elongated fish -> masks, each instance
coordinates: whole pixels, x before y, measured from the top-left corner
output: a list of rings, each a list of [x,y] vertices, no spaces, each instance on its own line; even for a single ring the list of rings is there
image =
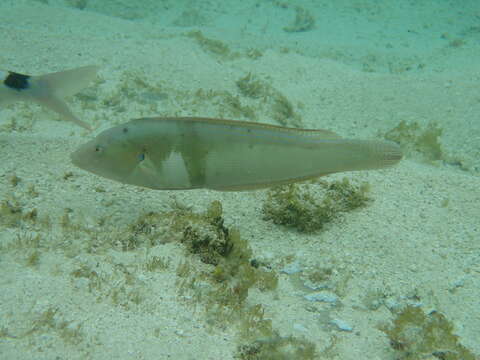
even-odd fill
[[[98,68],[95,66],[87,66],[74,69],[38,76],[23,75],[18,73],[0,70],[0,105],[4,105],[10,103],[18,101],[33,101],[60,114],[62,118],[73,122],[87,129],[91,129],[89,125],[76,117],[70,110],[63,100],[64,97],[70,96],[78,92],[84,88],[95,78]]]
[[[402,157],[401,149],[393,142],[343,139],[329,131],[288,128],[258,123],[207,118],[193,118],[142,118],[105,130],[92,140],[81,146],[70,156],[74,165],[97,175],[124,183],[153,189],[172,190],[203,188],[225,191],[251,190],[300,181],[338,172],[384,168],[398,163]]]

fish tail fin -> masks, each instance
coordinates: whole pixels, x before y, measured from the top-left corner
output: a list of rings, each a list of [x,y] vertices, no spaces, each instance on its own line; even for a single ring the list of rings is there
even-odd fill
[[[351,170],[366,170],[387,168],[395,165],[402,159],[403,155],[400,147],[396,143],[389,141],[367,140],[352,140],[351,143],[353,149],[355,149],[355,163],[351,165]]]
[[[66,119],[73,122],[86,129],[91,130],[90,126],[76,117],[70,110],[62,98],[73,95],[87,86],[90,82],[94,80],[98,70],[98,66],[87,66],[79,68],[32,77],[32,90],[30,94],[30,98],[40,104],[56,112]]]
[[[63,119],[73,122],[78,125],[88,130],[92,130],[91,126],[87,123],[77,118],[71,111],[67,105],[62,99],[57,96],[53,94],[52,96],[47,97],[43,97],[36,100],[39,104],[44,106],[59,114]]]
[[[376,154],[377,159],[376,167],[381,168],[390,167],[396,165],[403,158],[403,154],[401,149],[399,145],[393,142],[389,141],[379,141],[374,145],[372,145]]]
[[[19,100],[17,94],[13,92],[8,88],[4,86],[0,86],[0,106],[4,106],[15,102]]]
[[[90,84],[95,78],[98,70],[98,66],[91,65],[59,72],[52,73],[39,76],[36,77],[37,81],[47,85],[53,94],[62,97],[66,97],[74,95]]]

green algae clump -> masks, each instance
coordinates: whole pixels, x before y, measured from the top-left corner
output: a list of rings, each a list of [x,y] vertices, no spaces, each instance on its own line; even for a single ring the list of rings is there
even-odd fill
[[[245,360],[287,360],[291,359],[304,360],[309,360],[318,359],[314,344],[306,340],[292,336],[282,337],[275,332],[271,337],[257,340],[247,344],[241,345],[237,348],[236,359]]]
[[[394,320],[392,325],[380,329],[388,336],[391,346],[402,355],[399,359],[414,360],[426,359],[453,360],[474,360],[478,358],[469,351],[469,350],[459,343],[459,337],[453,333],[454,328],[452,323],[448,321],[444,315],[435,311],[425,314],[419,307],[411,306],[407,306]]]
[[[269,190],[266,200],[263,205],[262,210],[264,214],[264,219],[273,221],[274,223],[294,228],[301,232],[311,233],[322,229],[328,223],[338,218],[341,214],[364,206],[371,200],[367,195],[369,187],[366,183],[359,185],[353,185],[345,178],[341,181],[336,181],[329,183],[322,181],[318,182],[321,191],[319,196],[315,191],[314,185],[310,184],[303,184],[301,185],[293,184],[277,187]]]
[[[229,48],[226,44],[219,40],[212,39],[205,37],[201,31],[198,30],[187,33],[187,36],[195,40],[202,49],[206,52],[222,57],[227,58],[233,56]]]
[[[234,228],[227,228],[224,224],[222,204],[218,201],[213,201],[209,206],[206,211],[197,213],[188,208],[177,205],[172,211],[148,213],[140,217],[119,239],[119,246],[125,251],[131,251],[143,246],[148,247],[170,242],[177,242],[183,244],[188,252],[195,256],[204,264],[211,265],[199,274],[194,271],[185,271],[189,266],[185,265],[178,275],[186,279],[183,283],[181,292],[195,290],[197,281],[205,281],[211,284],[212,289],[203,300],[209,303],[231,308],[238,308],[247,297],[250,289],[254,286],[262,291],[274,290],[278,282],[277,274],[265,268],[254,266],[253,252],[246,239],[242,238],[239,231]],[[147,262],[146,269],[161,269],[168,267],[168,263],[164,264],[165,261],[158,259],[157,263]]]
[[[263,97],[268,96],[269,90],[267,85],[266,85],[260,80],[250,73],[236,81],[236,83],[239,90],[242,95],[247,97],[257,99]]]
[[[295,110],[294,106],[288,98],[275,88],[267,81],[261,79],[254,74],[249,73],[236,81],[236,85],[241,95],[247,98],[255,100],[259,106],[256,106],[260,109],[267,105],[270,111],[270,116],[276,121],[283,126],[296,127],[302,127],[302,118]],[[247,114],[243,114],[248,118],[254,118]]]
[[[433,162],[439,160],[444,160],[444,154],[439,139],[443,131],[436,123],[430,122],[424,129],[416,122],[408,123],[402,120],[396,127],[390,130],[384,135],[385,139],[398,143],[406,155],[419,158],[423,161],[428,162]]]
[[[305,32],[313,29],[315,25],[315,18],[305,9],[299,6],[295,6],[295,13],[296,11],[294,22],[290,25],[283,28],[284,31],[289,32]]]

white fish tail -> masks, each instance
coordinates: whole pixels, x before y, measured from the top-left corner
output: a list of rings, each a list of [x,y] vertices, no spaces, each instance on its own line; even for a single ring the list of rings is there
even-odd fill
[[[87,86],[90,82],[94,80],[98,70],[98,66],[86,66],[74,69],[32,77],[31,84],[32,86],[29,92],[30,99],[58,113],[65,119],[73,122],[91,131],[91,126],[79,119],[72,113],[62,98],[73,95]]]

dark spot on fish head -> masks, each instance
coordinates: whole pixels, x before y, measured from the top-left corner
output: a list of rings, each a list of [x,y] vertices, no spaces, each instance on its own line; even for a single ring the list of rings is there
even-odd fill
[[[126,127],[125,126],[122,130],[123,133],[128,133],[129,129]]]
[[[17,73],[13,72],[9,72],[9,75],[5,78],[4,83],[7,87],[14,89],[18,91],[26,89],[30,87],[29,80],[30,76]]]
[[[104,150],[104,147],[98,144],[96,146],[95,144],[94,150],[96,154],[102,154]]]

